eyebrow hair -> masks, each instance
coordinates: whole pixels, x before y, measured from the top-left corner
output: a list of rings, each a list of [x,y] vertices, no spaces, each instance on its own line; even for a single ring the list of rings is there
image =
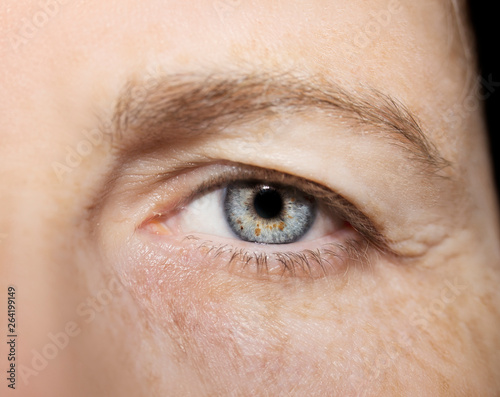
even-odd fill
[[[272,75],[266,74],[240,74],[229,72],[205,75],[191,74],[166,75],[146,83],[142,81],[132,80],[127,83],[118,99],[112,119],[113,133],[119,138],[113,141],[113,147],[120,152],[127,152],[129,157],[135,151],[152,149],[168,142],[197,138],[219,132],[232,124],[261,119],[277,113],[289,114],[316,111],[358,128],[369,129],[371,133],[381,134],[408,153],[410,159],[421,163],[424,169],[434,174],[451,164],[439,152],[431,140],[427,137],[415,115],[399,101],[374,89],[366,88],[356,91],[349,91],[321,76],[301,77],[285,74]]]

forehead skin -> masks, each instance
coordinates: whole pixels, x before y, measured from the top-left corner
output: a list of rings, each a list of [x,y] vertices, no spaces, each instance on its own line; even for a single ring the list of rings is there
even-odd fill
[[[93,252],[89,236],[81,227],[84,210],[109,164],[108,151],[101,147],[60,182],[51,165],[65,159],[67,147],[74,148],[82,139],[82,129],[94,127],[98,116],[110,115],[126,81],[164,74],[225,72],[252,73],[258,71],[321,76],[353,91],[367,86],[395,97],[415,113],[439,151],[452,165],[448,172],[457,202],[448,216],[446,240],[418,263],[432,274],[423,278],[410,268],[401,278],[401,295],[390,295],[377,307],[371,332],[364,330],[353,344],[366,353],[357,363],[344,351],[339,334],[350,332],[339,325],[319,337],[326,359],[313,362],[318,366],[337,360],[323,372],[318,367],[308,372],[311,384],[295,390],[295,394],[323,395],[333,389],[334,371],[345,377],[376,361],[379,350],[370,350],[382,329],[377,329],[377,315],[398,317],[401,300],[410,307],[429,307],[445,286],[457,279],[467,287],[421,339],[400,355],[397,366],[374,379],[370,395],[401,395],[402,390],[424,390],[426,395],[494,395],[500,389],[495,377],[500,368],[497,331],[500,324],[497,287],[500,267],[498,219],[485,145],[484,130],[476,89],[475,67],[467,33],[449,2],[432,0],[410,1],[343,1],[201,1],[70,0],[58,2],[19,1],[0,7],[0,84],[3,94],[0,98],[0,286],[16,285],[19,295],[19,323],[23,337],[18,362],[34,369],[33,356],[51,341],[49,334],[57,334],[80,315],[74,310],[107,285],[106,267]],[[79,323],[80,333],[46,365],[41,363],[25,385],[18,371],[18,383],[23,396],[150,395],[197,395],[205,387],[215,395],[222,394],[217,385],[235,385],[242,373],[221,364],[172,353],[168,346],[154,344],[161,339],[161,325],[144,330],[140,310],[133,302],[140,293],[126,290],[87,324]],[[276,385],[293,394],[293,378],[301,376],[291,357],[301,357],[292,347],[277,358]],[[261,335],[282,340],[285,333],[293,340],[301,325],[287,327],[288,319],[278,318],[279,307],[269,304],[268,323]],[[179,315],[177,333],[189,343],[202,345],[188,319]],[[242,377],[242,394],[251,391],[263,396],[273,383],[261,385]],[[209,349],[207,357],[239,363],[238,357],[225,356]],[[269,159],[248,159],[250,165],[259,165],[279,167]],[[250,372],[263,367],[262,362],[244,362]],[[288,310],[297,317],[311,315],[305,308]],[[381,290],[395,287],[383,277],[379,280]],[[235,306],[239,301],[236,293],[224,291]],[[314,149],[321,158],[329,149],[320,146]],[[228,305],[227,324],[238,317],[231,315]],[[202,346],[184,354],[205,352]],[[46,20],[39,12],[51,11]],[[412,200],[401,191],[401,200]],[[200,329],[218,331],[202,324]],[[319,317],[324,313],[319,307],[315,313]]]

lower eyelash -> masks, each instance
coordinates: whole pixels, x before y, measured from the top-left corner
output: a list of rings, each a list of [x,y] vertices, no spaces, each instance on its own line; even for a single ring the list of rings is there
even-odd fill
[[[347,240],[345,244],[335,243],[328,243],[315,250],[306,249],[298,252],[289,251],[277,252],[267,252],[249,251],[243,248],[239,248],[226,244],[217,244],[211,241],[201,239],[195,236],[191,235],[184,238],[195,242],[194,248],[202,252],[207,260],[227,261],[226,265],[231,273],[254,278],[301,278],[316,279],[336,274],[347,273],[352,266],[363,267],[369,264],[368,252],[369,244],[366,240]]]

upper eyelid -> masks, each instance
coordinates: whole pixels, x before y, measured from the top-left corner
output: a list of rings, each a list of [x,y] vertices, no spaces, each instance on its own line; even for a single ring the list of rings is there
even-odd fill
[[[91,198],[85,216],[88,224],[93,225],[107,200],[124,176],[128,177],[133,165],[147,158],[147,154],[166,150],[170,143],[190,139],[214,136],[229,125],[266,117],[269,111],[284,115],[292,115],[301,111],[320,111],[323,116],[340,116],[343,120],[364,131],[368,127],[371,133],[384,135],[382,140],[387,143],[388,150],[395,146],[402,147],[407,152],[402,161],[418,177],[449,179],[453,171],[448,169],[452,164],[440,154],[435,145],[425,134],[416,118],[405,105],[385,94],[361,87],[357,92],[350,92],[322,76],[312,76],[301,78],[280,74],[268,74],[214,73],[207,75],[186,74],[161,76],[152,87],[142,87],[140,82],[129,82],[120,96],[111,117],[97,117],[101,130],[112,149],[109,164]],[[362,217],[355,217],[359,222],[358,229],[368,235],[373,235],[376,229],[371,222],[361,221]],[[136,87],[147,88],[144,98],[138,103],[130,95]],[[174,110],[182,108],[184,103],[186,112],[180,119]],[[373,240],[379,247],[388,247],[381,237]],[[202,120],[199,115],[207,116],[207,108],[211,116]],[[243,100],[246,106],[234,106]],[[364,139],[361,133],[356,139]],[[270,98],[265,97],[268,93],[272,94]]]

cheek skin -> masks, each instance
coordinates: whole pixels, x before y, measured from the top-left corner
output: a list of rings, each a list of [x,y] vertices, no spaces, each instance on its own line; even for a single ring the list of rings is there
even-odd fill
[[[473,285],[459,281],[447,269],[440,274],[417,267],[396,266],[382,259],[367,268],[352,268],[342,276],[307,281],[292,279],[277,283],[245,279],[214,268],[200,255],[189,251],[168,257],[160,255],[141,242],[130,242],[114,260],[120,277],[145,319],[144,346],[159,365],[150,370],[171,390],[173,384],[186,391],[194,387],[205,392],[222,395],[233,389],[244,395],[266,394],[277,395],[286,391],[292,394],[314,393],[320,395],[356,395],[364,391],[369,395],[402,395],[410,390],[416,394],[427,390],[434,395],[459,395],[458,390],[468,390],[467,396],[475,394],[492,381],[492,374],[479,364],[471,367],[471,363],[480,362],[481,352],[477,351],[477,340],[484,339],[484,331],[472,324],[480,319],[470,317],[462,308],[471,304]],[[453,266],[459,270],[463,267],[462,259],[454,259]],[[480,306],[476,306],[477,315],[488,313]],[[431,260],[443,261],[445,253]]]

